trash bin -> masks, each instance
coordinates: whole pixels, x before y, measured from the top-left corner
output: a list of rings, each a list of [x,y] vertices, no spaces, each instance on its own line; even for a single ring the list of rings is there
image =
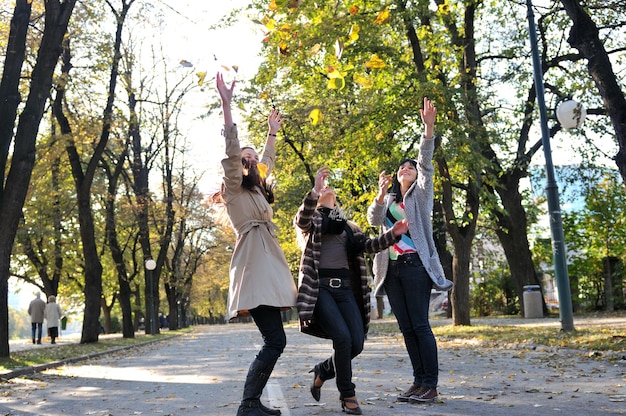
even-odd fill
[[[67,326],[67,317],[65,316],[64,315],[61,319],[60,324],[61,322],[61,328],[62,330],[66,330]]]
[[[524,318],[543,318],[543,306],[541,289],[539,285],[527,285],[523,286]]]

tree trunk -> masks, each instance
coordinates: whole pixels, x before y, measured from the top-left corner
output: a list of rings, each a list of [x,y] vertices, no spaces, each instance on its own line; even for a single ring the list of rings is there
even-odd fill
[[[607,112],[614,127],[619,148],[615,160],[624,183],[626,186],[626,100],[618,82],[607,53],[599,37],[599,31],[596,25],[577,0],[560,0],[573,23],[568,40],[569,44],[578,50],[587,59],[589,73],[593,79],[603,100]]]
[[[0,357],[9,357],[8,328],[8,279],[10,275],[10,267],[11,253],[34,165],[36,149],[35,145],[40,124],[52,84],[52,77],[60,54],[62,41],[67,30],[67,26],[75,5],[75,0],[67,0],[62,4],[57,0],[50,0],[45,3],[45,25],[36,63],[32,72],[29,95],[19,121],[15,136],[14,148],[9,171],[0,200],[0,214],[2,218],[0,225]],[[16,65],[20,67],[23,59],[18,56],[24,48],[24,39],[15,37],[25,35],[24,24],[28,25],[28,17],[30,13],[30,1],[16,0],[15,26],[12,25],[10,38],[7,50],[16,52],[16,60],[12,62],[13,54],[9,53],[5,62],[11,61],[10,68],[5,67],[5,74],[0,85],[0,90],[4,95],[6,89],[8,99],[15,101],[1,104],[0,117],[2,128],[6,120],[11,131],[14,125],[10,119],[16,120],[17,104],[15,92],[10,85],[19,82],[19,71],[16,73]],[[11,144],[6,135],[0,138],[3,146]],[[3,153],[2,164],[6,167],[7,153]],[[10,79],[16,75],[18,79]]]
[[[499,196],[506,215],[499,211],[494,213],[495,219],[498,226],[495,231],[504,250],[515,289],[521,305],[522,315],[524,310],[523,295],[523,285],[541,285],[536,273],[531,251],[528,243],[527,222],[526,212],[522,204],[522,196],[519,192],[519,179],[509,172],[501,177],[500,185],[496,190]],[[544,315],[547,311],[545,301],[543,301]]]
[[[179,329],[178,324],[179,318],[178,313],[179,315],[179,296],[178,292],[175,287],[168,284],[166,284],[166,294],[168,302],[169,314],[168,312],[169,330],[175,330]]]
[[[116,273],[118,277],[119,293],[120,306],[122,310],[122,330],[124,338],[134,338],[134,324],[132,314],[130,280],[124,257],[124,251],[120,245],[118,238],[116,212],[117,207],[116,202],[116,196],[118,189],[119,179],[124,169],[124,163],[128,154],[125,148],[116,161],[115,169],[112,172],[107,163],[103,161],[108,178],[108,196],[106,202],[106,233],[108,245],[114,263],[116,267]]]

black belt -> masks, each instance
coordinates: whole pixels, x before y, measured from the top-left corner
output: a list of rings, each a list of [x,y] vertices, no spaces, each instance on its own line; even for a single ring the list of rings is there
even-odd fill
[[[351,281],[350,279],[346,279],[330,277],[323,277],[319,278],[319,284],[333,288],[350,287],[351,287]]]
[[[421,261],[418,254],[416,253],[407,253],[405,254],[399,255],[396,260],[392,260],[400,263],[411,264],[419,264],[422,262]]]

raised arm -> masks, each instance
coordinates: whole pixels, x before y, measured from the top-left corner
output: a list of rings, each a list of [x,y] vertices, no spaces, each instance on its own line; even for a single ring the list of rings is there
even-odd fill
[[[216,86],[220,96],[222,104],[223,115],[224,119],[224,127],[228,128],[234,125],[232,117],[231,107],[231,103],[235,84],[235,81],[232,82],[230,86],[227,86],[223,78],[223,74],[219,72],[216,75]]]
[[[424,125],[424,137],[428,139],[433,138],[434,134],[434,126],[437,112],[436,108],[429,99],[425,97],[424,100],[424,104],[422,109],[420,109],[421,118]]]

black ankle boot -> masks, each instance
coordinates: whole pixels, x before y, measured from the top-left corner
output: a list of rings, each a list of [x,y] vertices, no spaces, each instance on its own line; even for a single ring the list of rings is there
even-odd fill
[[[244,387],[243,397],[237,412],[237,416],[271,416],[280,415],[280,411],[268,408],[261,404],[260,399],[265,386],[273,369],[274,363],[269,364],[256,359],[252,363],[249,369]],[[271,413],[266,412],[264,409],[268,409]]]
[[[279,409],[271,408],[270,408],[266,406],[260,401],[259,402],[259,407],[262,411],[268,415],[275,416],[279,416],[281,415],[281,411]]]
[[[246,400],[242,400],[237,412],[237,416],[268,416],[268,414],[262,411],[259,406],[260,402],[258,399],[248,399]]]

